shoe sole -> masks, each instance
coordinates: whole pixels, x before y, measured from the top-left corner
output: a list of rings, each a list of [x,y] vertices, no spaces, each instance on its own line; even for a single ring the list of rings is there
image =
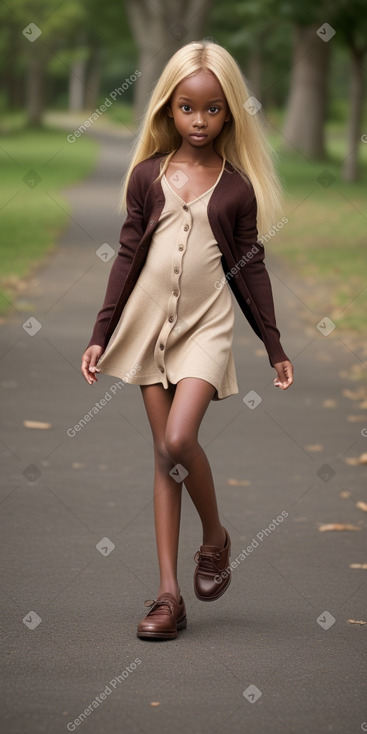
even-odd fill
[[[185,617],[177,623],[177,631],[169,632],[158,632],[150,631],[140,633],[138,631],[136,636],[142,639],[146,638],[155,639],[176,639],[178,635],[178,631],[187,627],[187,618]]]

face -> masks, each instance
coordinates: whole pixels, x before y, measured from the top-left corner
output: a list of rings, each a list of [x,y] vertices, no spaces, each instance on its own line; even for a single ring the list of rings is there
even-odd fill
[[[210,70],[200,70],[182,80],[177,86],[167,107],[167,113],[174,120],[175,126],[185,143],[196,148],[200,148],[211,145],[222,129],[225,122],[230,119],[229,109],[221,86],[215,75]]]

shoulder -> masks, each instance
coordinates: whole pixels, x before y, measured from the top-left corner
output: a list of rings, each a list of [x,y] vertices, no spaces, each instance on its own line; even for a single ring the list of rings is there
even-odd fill
[[[142,161],[135,166],[131,174],[131,180],[138,181],[145,181],[149,183],[159,174],[160,166],[162,160],[165,156],[165,154],[154,154],[154,155]]]
[[[254,188],[246,172],[237,168],[227,160],[224,169],[222,178],[226,188],[230,186],[231,192],[238,192],[241,197],[244,193],[251,198],[254,196]]]
[[[222,176],[214,192],[212,204],[216,210],[219,217],[233,221],[240,216],[256,207],[256,199],[253,186],[249,178],[245,172],[239,170],[227,160],[222,175]]]
[[[162,159],[166,156],[163,154],[156,154],[138,163],[133,169],[131,173],[128,185],[128,195],[139,200],[144,200],[152,184],[159,175],[160,171],[160,166]]]

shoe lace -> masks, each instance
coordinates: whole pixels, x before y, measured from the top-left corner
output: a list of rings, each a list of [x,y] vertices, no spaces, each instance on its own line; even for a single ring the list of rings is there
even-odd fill
[[[154,600],[147,600],[143,603],[146,607],[150,607],[149,615],[153,615],[157,612],[161,613],[165,613],[169,616],[173,612],[174,608],[174,604],[172,600],[167,598],[163,598],[156,601]]]
[[[200,565],[200,571],[212,571],[214,567],[217,571],[218,569],[215,561],[221,559],[221,552],[209,552],[197,551],[194,557],[195,562]]]

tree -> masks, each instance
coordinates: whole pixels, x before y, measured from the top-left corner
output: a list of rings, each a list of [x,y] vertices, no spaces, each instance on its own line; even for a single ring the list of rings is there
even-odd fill
[[[12,29],[12,47],[8,49],[9,53],[9,64],[20,55],[24,61],[25,86],[26,90],[25,98],[28,124],[32,126],[41,126],[46,96],[45,91],[45,81],[47,66],[60,49],[65,45],[65,39],[73,37],[74,29],[78,29],[83,21],[84,13],[82,5],[72,0],[65,0],[61,3],[57,0],[12,0],[12,4],[6,10],[7,16],[6,21]]]
[[[335,33],[332,23],[335,13],[335,3],[328,0],[308,0],[307,4],[302,4],[295,0],[282,1],[277,5],[278,12],[291,20],[293,24],[293,55],[290,88],[285,122],[283,132],[286,148],[296,149],[309,158],[316,159],[325,157],[325,123],[327,107],[328,78],[330,54]]]
[[[329,66],[330,48],[329,43],[321,40],[316,33],[319,23],[309,25],[295,24],[294,35],[293,64],[287,113],[283,133],[286,148],[295,148],[308,157],[315,159],[325,157],[325,149],[324,128],[326,115],[327,95],[327,83]]]
[[[153,3],[149,0],[125,0],[125,8],[132,32],[139,51],[138,67],[141,72],[141,76],[136,83],[135,100],[135,118],[139,119],[143,112],[148,98],[159,76],[164,65],[176,50],[183,45],[191,41],[200,40],[204,33],[205,25],[211,5],[211,0],[157,0]]]
[[[349,50],[350,58],[351,74],[348,123],[347,130],[347,155],[343,163],[342,176],[345,181],[355,181],[358,177],[358,154],[362,129],[362,123],[364,92],[364,63],[367,51],[367,20],[365,4],[364,0],[351,0],[341,9],[335,24],[338,39]]]

